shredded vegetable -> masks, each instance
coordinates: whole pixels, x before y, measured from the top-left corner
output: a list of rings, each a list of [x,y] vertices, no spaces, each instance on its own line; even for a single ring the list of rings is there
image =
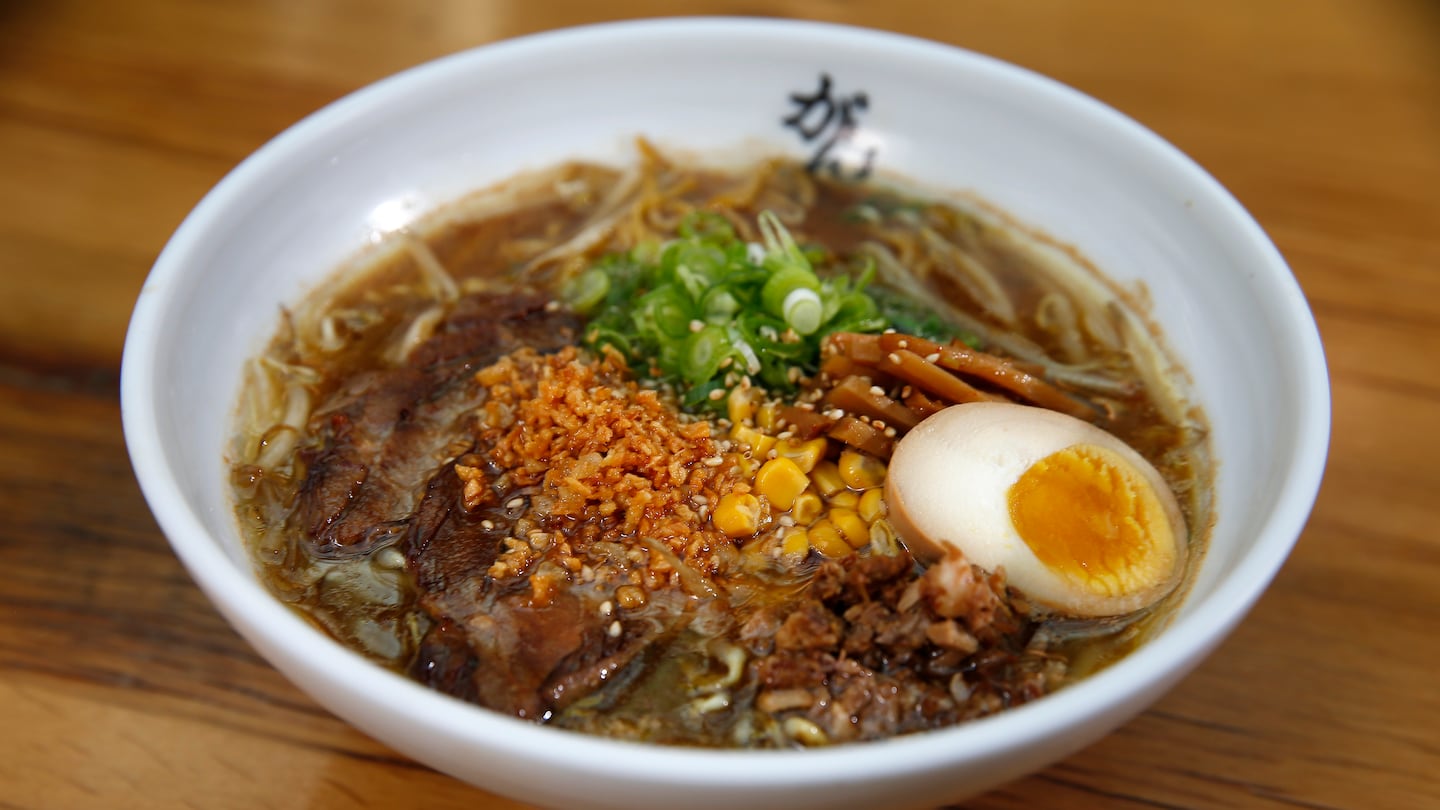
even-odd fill
[[[565,295],[571,307],[588,318],[584,342],[595,350],[608,345],[623,355],[636,373],[674,386],[688,411],[724,411],[724,391],[747,377],[776,394],[795,392],[799,379],[817,370],[823,338],[834,332],[879,332],[891,324],[865,289],[874,273],[868,267],[854,277],[838,271],[817,272],[820,255],[803,250],[776,215],[766,210],[757,218],[763,245],[746,244],[723,217],[700,213],[688,216],[675,240],[602,257],[570,283]]]

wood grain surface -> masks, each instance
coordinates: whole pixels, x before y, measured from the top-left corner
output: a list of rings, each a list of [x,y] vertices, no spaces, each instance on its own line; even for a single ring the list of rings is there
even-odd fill
[[[1335,421],[1328,473],[1312,518],[1292,558],[1242,627],[1186,681],[1136,720],[1069,760],[968,803],[971,808],[1440,808],[1440,252],[1440,6],[1423,0],[1333,0],[828,2],[809,0],[728,3],[325,0],[271,2],[0,0],[0,808],[522,808],[416,765],[328,715],[286,682],[230,630],[181,569],[152,520],[132,476],[120,430],[117,380],[126,319],[148,267],[189,208],[242,157],[307,113],[383,75],[456,50],[543,29],[623,17],[687,13],[765,14],[843,21],[921,35],[978,50],[1044,72],[1123,110],[1188,152],[1246,204],[1287,257],[1315,309],[1331,363]]]

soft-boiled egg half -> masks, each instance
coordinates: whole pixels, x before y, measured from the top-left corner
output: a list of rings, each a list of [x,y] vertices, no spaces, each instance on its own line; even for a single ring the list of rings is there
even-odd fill
[[[907,547],[922,562],[938,559],[954,546],[971,562],[990,572],[1003,569],[1007,582],[1033,602],[1065,615],[1088,617],[1120,615],[1148,607],[1175,588],[1183,572],[1186,554],[1186,526],[1175,497],[1157,470],[1125,442],[1095,426],[1059,412],[1011,403],[985,402],[952,406],[924,420],[898,443],[888,468],[885,493],[892,523]]]

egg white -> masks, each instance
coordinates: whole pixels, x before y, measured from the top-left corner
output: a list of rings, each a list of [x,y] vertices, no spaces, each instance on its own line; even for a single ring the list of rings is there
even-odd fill
[[[886,499],[895,528],[911,552],[923,562],[940,558],[948,545],[956,548],[971,562],[990,572],[1002,569],[1009,583],[1038,605],[1072,616],[1108,616],[1128,613],[1152,604],[1174,588],[1184,567],[1186,528],[1177,502],[1166,482],[1150,463],[1122,441],[1094,425],[1054,411],[1010,403],[987,402],[953,406],[927,418],[899,442],[890,463],[886,481]],[[1038,461],[1074,445],[1093,445],[1110,451],[1138,477],[1152,487],[1175,542],[1174,566],[1120,592],[1108,593],[1094,583],[1053,570],[1037,557],[1012,523],[1008,498],[1011,486]]]

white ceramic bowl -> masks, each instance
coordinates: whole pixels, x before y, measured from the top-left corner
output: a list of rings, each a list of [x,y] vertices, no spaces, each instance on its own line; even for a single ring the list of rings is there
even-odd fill
[[[755,20],[691,19],[588,27],[508,41],[441,59],[359,91],[297,124],[240,165],[193,210],[159,257],[138,299],[125,349],[122,388],[125,433],[143,491],[178,555],[228,620],[278,668],[330,710],[410,757],[494,791],[540,804],[623,808],[906,807],[958,800],[1062,758],[1127,720],[1174,684],[1229,632],[1275,575],[1303,526],[1320,480],[1330,427],[1327,376],[1317,331],[1295,279],[1259,227],[1223,188],[1175,148],[1110,108],[1045,78],[979,55],[906,37],[828,25]],[[969,189],[1080,250],[1121,284],[1145,280],[1170,347],[1188,369],[1213,426],[1218,520],[1194,586],[1169,628],[1114,667],[1056,695],[963,727],[880,742],[798,752],[705,751],[627,744],[539,727],[459,703],[366,662],[313,629],[258,585],[234,525],[222,461],[245,360],[258,352],[276,325],[277,312],[381,231],[451,198],[523,171],[572,158],[624,159],[636,134],[692,150],[749,148],[809,157],[814,149],[781,119],[799,110],[790,94],[813,94],[823,71],[830,75],[835,99],[866,95],[852,157],[874,146],[877,166],[942,188]]]

